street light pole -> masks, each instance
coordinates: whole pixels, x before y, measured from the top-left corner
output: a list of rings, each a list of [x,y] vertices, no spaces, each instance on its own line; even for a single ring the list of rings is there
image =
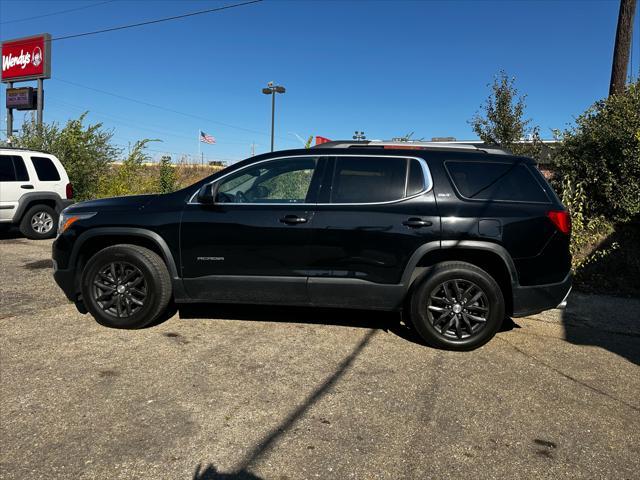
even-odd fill
[[[275,109],[275,90],[273,90],[271,95],[272,97],[272,106],[271,127],[271,152],[275,151],[274,150],[274,131]]]
[[[271,135],[271,151],[274,152],[274,145],[275,111],[275,97],[277,93],[285,94],[285,87],[279,85],[275,85],[274,82],[269,82],[266,88],[261,89],[263,94],[272,96]]]

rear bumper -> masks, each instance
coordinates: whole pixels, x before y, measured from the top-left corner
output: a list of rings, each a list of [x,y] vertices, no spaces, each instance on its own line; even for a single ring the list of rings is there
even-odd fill
[[[534,314],[546,310],[556,308],[563,308],[566,304],[566,300],[570,292],[572,283],[572,275],[569,273],[562,282],[535,286],[517,287],[513,287],[513,317],[521,317]]]
[[[75,200],[69,199],[60,199],[60,200],[56,202],[56,209],[57,213],[59,213],[67,207],[73,204]]]

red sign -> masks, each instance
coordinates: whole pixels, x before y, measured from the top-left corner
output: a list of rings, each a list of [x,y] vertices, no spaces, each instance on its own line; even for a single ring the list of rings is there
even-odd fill
[[[51,42],[51,38],[49,34],[42,34],[40,35],[6,41],[2,43],[2,82],[8,82],[28,80],[43,78],[50,78],[51,68],[51,53],[50,48]]]

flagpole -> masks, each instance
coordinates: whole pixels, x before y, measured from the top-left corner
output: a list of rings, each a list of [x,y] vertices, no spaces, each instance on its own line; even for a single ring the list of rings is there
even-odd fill
[[[198,134],[198,156],[201,157],[201,132],[199,129]]]

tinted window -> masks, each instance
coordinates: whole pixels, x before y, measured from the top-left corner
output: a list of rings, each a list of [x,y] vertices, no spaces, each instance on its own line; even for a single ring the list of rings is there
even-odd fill
[[[410,161],[408,181],[407,182],[407,187],[406,196],[411,196],[421,192],[425,189],[425,178],[424,173],[422,167],[418,161],[412,158]]]
[[[537,202],[550,202],[547,195],[540,184],[524,164],[512,163],[460,162],[446,162],[446,166],[458,191],[466,198],[482,200],[499,200]]]
[[[1,155],[0,158],[0,181],[28,181],[28,174],[22,158],[18,156]]]
[[[221,181],[218,190],[217,202],[225,203],[305,203],[316,165],[316,158],[297,158],[276,160],[259,164],[254,167],[250,167],[228,177]]]
[[[39,180],[42,181],[56,181],[60,180],[59,174],[55,166],[52,161],[48,158],[42,157],[31,157],[31,158]]]
[[[16,181],[28,181],[29,177],[27,171],[23,158],[18,156],[13,157],[14,166],[16,174]]]
[[[0,156],[0,181],[16,181],[16,176],[12,156]]]
[[[338,157],[336,161],[333,179],[331,199],[332,203],[364,203],[381,202],[397,200],[404,197],[407,167],[407,159],[403,158],[375,157]]]

